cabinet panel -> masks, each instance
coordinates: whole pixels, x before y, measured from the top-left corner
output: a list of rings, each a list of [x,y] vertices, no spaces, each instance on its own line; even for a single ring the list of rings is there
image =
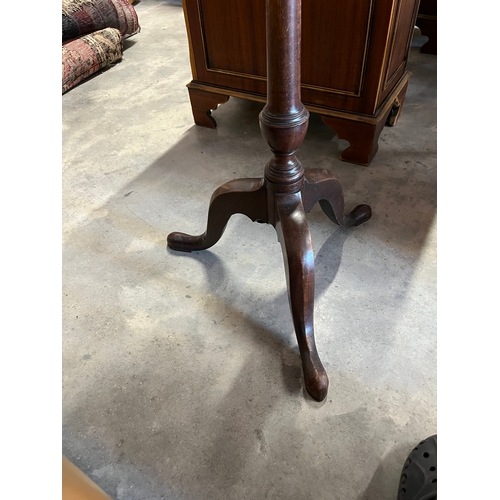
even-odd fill
[[[202,31],[204,38],[206,65],[207,69],[265,77],[266,73],[265,6],[265,0],[255,0],[248,2],[243,2],[232,0],[199,0],[199,8]]]
[[[359,96],[361,92],[368,54],[368,45],[374,0],[304,0],[302,11],[302,68],[301,76],[303,86],[335,93]],[[205,70],[259,79],[266,78],[265,5],[265,0],[255,0],[248,2],[236,2],[232,0],[198,0],[199,17],[204,45]]]
[[[373,0],[304,0],[303,5],[302,70],[302,86],[322,88],[323,91],[360,96],[368,53],[368,43],[370,35],[371,18],[373,7]]]
[[[387,68],[385,76],[385,80],[384,91],[388,87],[406,65],[409,48],[414,27],[414,22],[416,15],[417,3],[413,0],[400,0],[397,2],[396,17],[393,23],[392,38],[389,52],[389,56]]]
[[[328,125],[335,129],[340,138],[348,140],[352,145],[342,158],[359,164],[368,164],[376,152],[378,137],[387,119],[391,125],[395,124],[400,113],[410,75],[405,68],[419,0],[302,0],[301,91],[303,103],[309,110],[320,114]],[[231,96],[265,102],[267,89],[266,76],[266,27],[265,16],[266,0],[182,0],[188,32],[193,81],[188,84],[195,123],[213,128],[217,125],[210,113]]]

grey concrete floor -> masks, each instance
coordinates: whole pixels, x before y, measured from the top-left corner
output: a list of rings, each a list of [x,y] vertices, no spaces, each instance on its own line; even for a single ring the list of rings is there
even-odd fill
[[[370,203],[374,214],[369,223],[347,231],[333,225],[316,206],[308,216],[315,250],[316,278],[315,328],[318,350],[330,378],[329,397],[322,403],[314,402],[304,391],[300,361],[288,305],[281,250],[272,227],[256,224],[241,215],[233,216],[221,241],[209,251],[186,254],[166,250],[166,235],[173,230],[203,233],[209,197],[220,184],[237,177],[259,177],[271,155],[258,129],[259,104],[232,98],[213,113],[220,127],[211,131],[194,125],[185,84],[191,79],[187,39],[182,10],[175,1],[143,0],[136,5],[142,32],[126,41],[123,61],[63,95],[63,453],[116,500],[171,499],[187,500],[284,498],[293,499],[382,500],[395,499],[401,466],[415,443],[436,432],[436,57],[419,53],[417,40],[411,50],[409,68],[413,72],[401,118],[395,127],[383,129],[378,153],[368,168],[341,162],[337,155],[347,144],[312,114],[308,134],[298,154],[305,168],[325,168],[336,172],[343,183],[348,210],[359,203]]]

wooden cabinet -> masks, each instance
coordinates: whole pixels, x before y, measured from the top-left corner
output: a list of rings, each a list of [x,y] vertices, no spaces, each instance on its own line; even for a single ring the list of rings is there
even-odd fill
[[[367,166],[378,149],[378,138],[385,124],[394,125],[401,111],[410,75],[406,68],[418,8],[419,0],[302,0],[302,32],[301,85],[302,101],[309,111],[320,114],[324,122],[335,130],[340,138],[349,141],[350,145],[341,155],[342,160]],[[231,96],[266,102],[266,61],[265,0],[182,0],[189,40],[191,65],[193,78],[188,87],[195,123],[207,127],[217,127],[210,112]]]

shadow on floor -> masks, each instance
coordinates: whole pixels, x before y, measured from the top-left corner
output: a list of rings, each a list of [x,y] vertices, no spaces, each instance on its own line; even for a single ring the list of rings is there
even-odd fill
[[[316,338],[321,357],[324,351],[328,367],[337,367],[348,355],[360,365],[351,371],[331,368],[331,394],[323,404],[314,403],[302,390],[301,368],[286,297],[281,252],[272,227],[252,224],[241,215],[229,222],[225,236],[213,250],[186,255],[164,250],[169,231],[203,232],[209,198],[213,190],[231,178],[260,176],[270,155],[259,132],[256,116],[261,105],[234,99],[217,110],[218,129],[214,131],[192,126],[175,146],[93,213],[88,222],[67,236],[64,243],[64,391],[66,395],[63,434],[63,453],[116,499],[324,498],[343,500],[384,500],[394,498],[408,443],[423,429],[417,410],[419,389],[383,390],[361,378],[361,365],[389,365],[388,353],[398,350],[396,324],[436,213],[435,143],[431,131],[422,143],[403,140],[415,126],[426,127],[421,98],[409,92],[405,106],[413,111],[384,133],[379,152],[370,167],[365,168],[339,162],[332,153],[341,148],[333,133],[314,116],[299,155],[305,167],[334,169],[343,183],[347,208],[366,201],[375,213],[367,224],[350,231],[335,227],[317,207],[308,216],[316,253],[316,296],[318,304],[329,300],[329,307],[321,306],[317,325],[353,325],[347,333],[336,331],[333,342],[323,328]],[[372,329],[377,329],[382,348],[370,344]],[[403,372],[415,384],[408,366]],[[344,289],[334,289],[338,280]]]

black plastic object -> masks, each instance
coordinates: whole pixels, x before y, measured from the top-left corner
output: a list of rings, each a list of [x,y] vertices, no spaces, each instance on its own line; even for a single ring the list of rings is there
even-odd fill
[[[437,433],[420,442],[409,454],[402,471],[399,486],[397,500],[437,500]]]

